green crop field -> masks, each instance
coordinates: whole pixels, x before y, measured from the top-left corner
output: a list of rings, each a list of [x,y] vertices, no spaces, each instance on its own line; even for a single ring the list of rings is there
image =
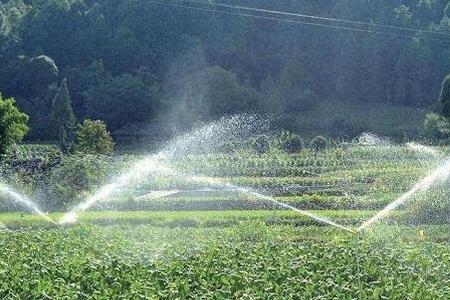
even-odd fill
[[[391,1],[343,0],[0,0],[0,300],[183,300],[188,299],[251,300],[450,300],[450,0]]]
[[[4,298],[29,299],[210,299],[423,299],[447,299],[450,295],[450,252],[448,247],[432,240],[438,237],[438,228],[433,236],[421,237],[416,230],[407,230],[407,236],[399,240],[373,240],[368,236],[359,237],[329,228],[280,226],[270,226],[254,220],[227,227],[212,227],[198,228],[184,227],[180,222],[179,227],[157,227],[150,225],[122,225],[105,227],[85,224],[74,228],[24,231],[2,234],[1,249],[0,295]]]
[[[194,155],[172,162],[171,166],[184,174],[199,174],[216,181],[169,174],[134,181],[120,192],[80,213],[76,224],[54,225],[37,215],[15,211],[0,213],[0,299],[450,299],[450,230],[448,220],[448,195],[445,186],[437,186],[413,198],[410,204],[401,206],[368,230],[354,233],[330,226],[264,198],[259,198],[258,193],[270,196],[277,201],[356,230],[360,225],[405,192],[440,163],[444,149],[434,148],[440,153],[438,157],[414,151],[405,146],[352,146],[334,148],[317,153],[307,150],[291,155],[275,152],[258,156],[250,153]],[[97,163],[111,169],[125,168],[140,160],[139,156],[125,155]],[[160,197],[147,196],[150,191],[174,191]],[[61,220],[65,211],[48,213],[53,220]],[[248,193],[234,186],[250,188],[257,193]]]

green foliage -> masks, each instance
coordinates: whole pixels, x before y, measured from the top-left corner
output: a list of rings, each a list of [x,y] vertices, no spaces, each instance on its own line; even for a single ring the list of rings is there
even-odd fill
[[[28,123],[28,116],[20,111],[16,106],[14,98],[4,99],[0,96],[0,154],[5,154],[9,147],[14,144],[21,141],[26,134],[28,130],[27,121]]]
[[[421,129],[421,136],[425,139],[430,142],[437,142],[441,141],[446,140],[450,137],[450,125],[449,120],[435,113],[428,113],[425,118],[423,125]]]
[[[107,123],[109,128],[113,131],[128,123],[149,121],[154,117],[160,106],[160,90],[155,78],[151,73],[145,71],[137,74],[124,74],[119,76],[113,77],[109,80],[103,81],[98,85],[90,86],[84,94],[84,99],[88,117],[94,119],[102,119]]]
[[[114,144],[113,140],[104,122],[100,120],[94,120],[86,119],[79,127],[76,133],[76,137],[74,146],[74,150],[78,152],[88,153],[93,154],[111,154],[113,150]]]
[[[107,175],[108,165],[105,161],[97,156],[83,154],[81,155],[75,155],[65,156],[55,169],[53,169],[48,179],[46,201],[50,202],[45,205],[52,210],[64,210],[74,205],[77,201],[81,201],[87,194],[104,181]]]
[[[445,187],[435,188],[430,192],[418,195],[405,207],[401,218],[403,222],[410,224],[419,225],[448,224],[450,220],[450,197],[448,189]]]
[[[310,146],[311,149],[317,152],[320,151],[327,149],[329,145],[328,140],[322,136],[317,136],[311,141]]]
[[[260,155],[266,153],[270,150],[270,140],[268,136],[266,135],[258,135],[252,140],[251,145],[252,149],[258,154]]]
[[[204,87],[206,88],[203,103],[203,117],[216,117],[249,111],[249,109],[257,103],[258,97],[257,93],[252,88],[240,83],[234,74],[219,67],[212,67],[205,70],[200,79],[204,81]]]
[[[447,271],[450,266],[448,258],[449,248],[444,245],[430,242],[428,235],[421,238],[419,229],[404,229],[401,235],[385,230],[385,235],[394,235],[397,240],[380,241],[355,237],[335,230],[313,227],[268,226],[256,220],[228,228],[192,228],[192,223],[184,216],[185,227],[164,227],[127,225],[115,226],[81,225],[55,230],[38,229],[1,233],[3,247],[0,256],[2,264],[0,295],[1,299],[82,298],[165,299],[315,299],[323,298],[356,299],[447,299],[450,292]],[[140,216],[134,212],[122,219],[139,222]],[[27,288],[30,283],[37,284],[34,289]],[[71,278],[60,279],[69,273]],[[93,217],[92,222],[102,222]],[[173,219],[182,224],[183,219]],[[118,220],[111,219],[114,225]]]
[[[95,61],[87,67],[75,67],[65,68],[65,69],[62,75],[68,79],[69,85],[69,90],[75,115],[81,119],[85,117],[86,113],[86,91],[93,86],[101,86],[107,84],[112,80],[111,74],[106,70],[102,61]]]
[[[44,55],[33,57],[18,55],[10,60],[6,66],[0,69],[0,84],[5,87],[4,92],[15,96],[19,98],[25,103],[32,106],[32,103],[28,103],[26,98],[45,97],[48,88],[56,83],[59,74],[59,70],[53,59]]]
[[[218,66],[210,66],[212,67],[201,68],[195,72],[185,74],[180,81],[178,86],[173,87],[172,99],[170,105],[174,109],[169,116],[172,124],[179,125],[180,129],[191,125],[197,120],[201,120],[205,121],[222,117],[225,115],[230,115],[252,111],[257,105],[259,101],[259,94],[251,87],[247,84],[240,82],[236,75],[230,71]]]
[[[72,109],[71,104],[69,92],[67,84],[67,79],[64,79],[61,84],[53,100],[53,113],[52,115],[57,125],[62,126],[67,126],[72,124],[76,122],[75,116]]]
[[[74,113],[81,120],[88,118],[105,120],[112,132],[129,123],[145,122],[161,126],[165,122],[173,124],[175,130],[189,127],[198,119],[205,120],[243,112],[268,112],[281,115],[285,129],[311,136],[324,133],[334,137],[350,137],[362,127],[366,130],[400,137],[406,134],[416,136],[421,117],[409,113],[419,108],[429,108],[450,65],[447,45],[435,47],[420,34],[400,44],[390,38],[378,39],[371,35],[337,34],[334,30],[309,26],[279,26],[275,23],[254,22],[234,16],[223,18],[204,12],[185,13],[182,9],[161,5],[157,6],[141,1],[72,0],[68,1],[45,0],[35,1],[2,1],[0,8],[0,88],[7,97],[14,97],[19,105],[30,117],[30,139],[48,140],[56,138],[50,125],[52,104],[58,82],[67,77]],[[396,1],[361,2],[344,0],[328,2],[282,1],[271,3],[271,9],[281,11],[306,11],[318,15],[330,15],[345,19],[407,27],[428,28],[445,33],[450,27],[448,2],[444,1],[424,1],[400,3]],[[349,103],[343,115],[354,117],[347,120],[324,113],[324,106],[331,107],[326,111],[342,110],[343,102]],[[258,6],[258,1],[250,0],[247,6]],[[389,118],[398,111],[400,118]],[[346,130],[335,130],[334,124]],[[323,115],[330,116],[324,123]]]
[[[55,130],[51,123],[52,100],[54,96],[59,74],[59,70],[55,63],[50,57],[42,55],[33,57],[19,55],[10,58],[3,68],[0,68],[0,85],[6,95],[14,97],[19,107],[30,117],[29,124],[30,129],[28,137],[32,139],[55,139]]]
[[[367,130],[368,125],[364,117],[359,118],[357,119],[352,117],[347,114],[342,114],[336,113],[338,114],[333,115],[331,119],[328,127],[330,128],[328,131],[332,137],[342,137],[351,139],[358,136],[362,133]]]
[[[19,188],[22,193],[30,195],[33,194],[38,195],[42,195],[45,200],[45,192],[49,176],[53,168],[59,164],[63,155],[58,147],[53,145],[37,144],[21,144],[16,146],[3,157],[0,166],[0,176],[4,182],[14,187]],[[9,201],[4,202],[4,197],[0,202],[0,211],[7,211],[19,209],[23,209],[20,203],[14,205]]]
[[[302,57],[298,58],[290,59],[285,65],[281,72],[278,84],[279,93],[282,98],[282,106],[283,108],[282,113],[289,114],[296,114],[311,110],[318,101],[319,100],[315,92],[311,90],[313,84],[311,79],[308,75],[309,67],[306,60]]]
[[[53,108],[52,115],[55,125],[59,132],[59,143],[62,150],[66,153],[70,148],[73,140],[74,130],[76,119],[72,107],[68,88],[66,79],[64,79],[61,84],[53,100]]]
[[[287,153],[295,153],[301,151],[305,147],[303,139],[298,135],[294,134],[290,132],[283,132],[278,138],[278,143],[281,149],[285,151]]]
[[[182,160],[171,161],[171,167],[185,174],[195,174],[222,179],[236,185],[249,187],[259,190],[277,190],[276,199],[306,209],[381,209],[412,186],[417,181],[424,176],[435,163],[434,156],[421,152],[417,152],[408,146],[398,145],[361,146],[353,144],[340,145],[321,152],[304,151],[290,154],[273,151],[265,155],[256,155],[252,152],[235,151],[214,153],[183,156]],[[150,196],[134,202],[134,197],[141,196],[147,191],[182,190],[205,189],[205,184],[184,179],[157,176],[157,180],[143,178],[132,183],[120,193],[109,198],[112,208],[130,210],[140,209],[155,210],[191,210],[266,209],[271,206],[267,201],[241,195],[224,193],[200,194],[181,193],[177,195],[155,199]],[[0,167],[0,175],[5,181],[23,189],[29,195],[38,194],[43,196],[38,199],[49,199],[48,205],[42,208],[52,209],[52,199],[44,195],[49,183],[49,176],[60,168],[62,154],[55,146],[35,145],[20,145],[13,155],[8,156]],[[106,169],[108,178],[114,178],[138,162],[143,156],[136,155],[122,155],[112,158],[108,156],[86,156],[98,163],[101,169]],[[431,151],[437,151],[447,155],[448,149],[433,147]],[[81,159],[86,155],[77,155],[73,159]],[[68,183],[60,183],[63,187],[72,185]],[[57,181],[57,175],[52,175],[52,180]],[[64,178],[62,170],[59,174]],[[435,198],[430,193],[429,198]],[[274,204],[273,209],[279,208]]]
[[[439,99],[439,102],[441,106],[443,115],[445,117],[450,120],[450,75],[448,75],[444,80],[442,83],[441,91]]]

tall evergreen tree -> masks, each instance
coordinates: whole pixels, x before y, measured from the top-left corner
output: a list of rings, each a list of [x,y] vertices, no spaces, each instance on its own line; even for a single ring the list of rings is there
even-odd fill
[[[73,140],[76,120],[72,107],[66,78],[65,80],[64,78],[53,100],[53,109],[52,116],[56,126],[59,130],[59,141],[62,151],[68,151]]]
[[[439,102],[442,108],[442,112],[443,116],[449,119],[450,117],[450,73],[444,80],[442,84],[441,94],[440,95]]]

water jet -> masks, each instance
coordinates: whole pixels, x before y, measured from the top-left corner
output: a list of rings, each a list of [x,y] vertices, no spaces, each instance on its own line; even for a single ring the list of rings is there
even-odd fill
[[[11,197],[17,202],[25,206],[30,209],[43,218],[49,222],[54,224],[56,225],[57,223],[38,208],[38,206],[26,196],[19,193],[10,187],[3,183],[0,183],[0,192],[1,192]]]

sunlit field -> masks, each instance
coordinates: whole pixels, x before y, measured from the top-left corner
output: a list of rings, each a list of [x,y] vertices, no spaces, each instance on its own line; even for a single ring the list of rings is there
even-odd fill
[[[146,300],[231,299],[253,300],[450,300],[450,0],[358,0],[1,0],[0,5],[0,300]]]
[[[295,154],[286,154],[278,151],[260,155],[244,152],[225,154],[193,154],[173,163],[172,167],[197,176],[191,180],[168,174],[131,184],[129,188],[78,213],[76,223],[56,225],[35,214],[11,212],[1,214],[2,226],[0,233],[1,253],[0,298],[153,299],[193,298],[198,299],[285,299],[290,298],[313,299],[448,299],[450,295],[450,232],[448,220],[448,200],[445,188],[436,184],[425,193],[420,193],[366,229],[358,231],[358,227],[407,191],[438,165],[445,154],[443,148],[419,148],[409,145],[362,145],[357,143],[328,149],[317,153],[307,149]],[[349,228],[353,233],[322,222],[254,194],[224,186],[223,182],[256,190],[280,202]],[[57,222],[63,219],[65,212],[59,212],[46,215]],[[197,180],[201,177],[215,180]]]

